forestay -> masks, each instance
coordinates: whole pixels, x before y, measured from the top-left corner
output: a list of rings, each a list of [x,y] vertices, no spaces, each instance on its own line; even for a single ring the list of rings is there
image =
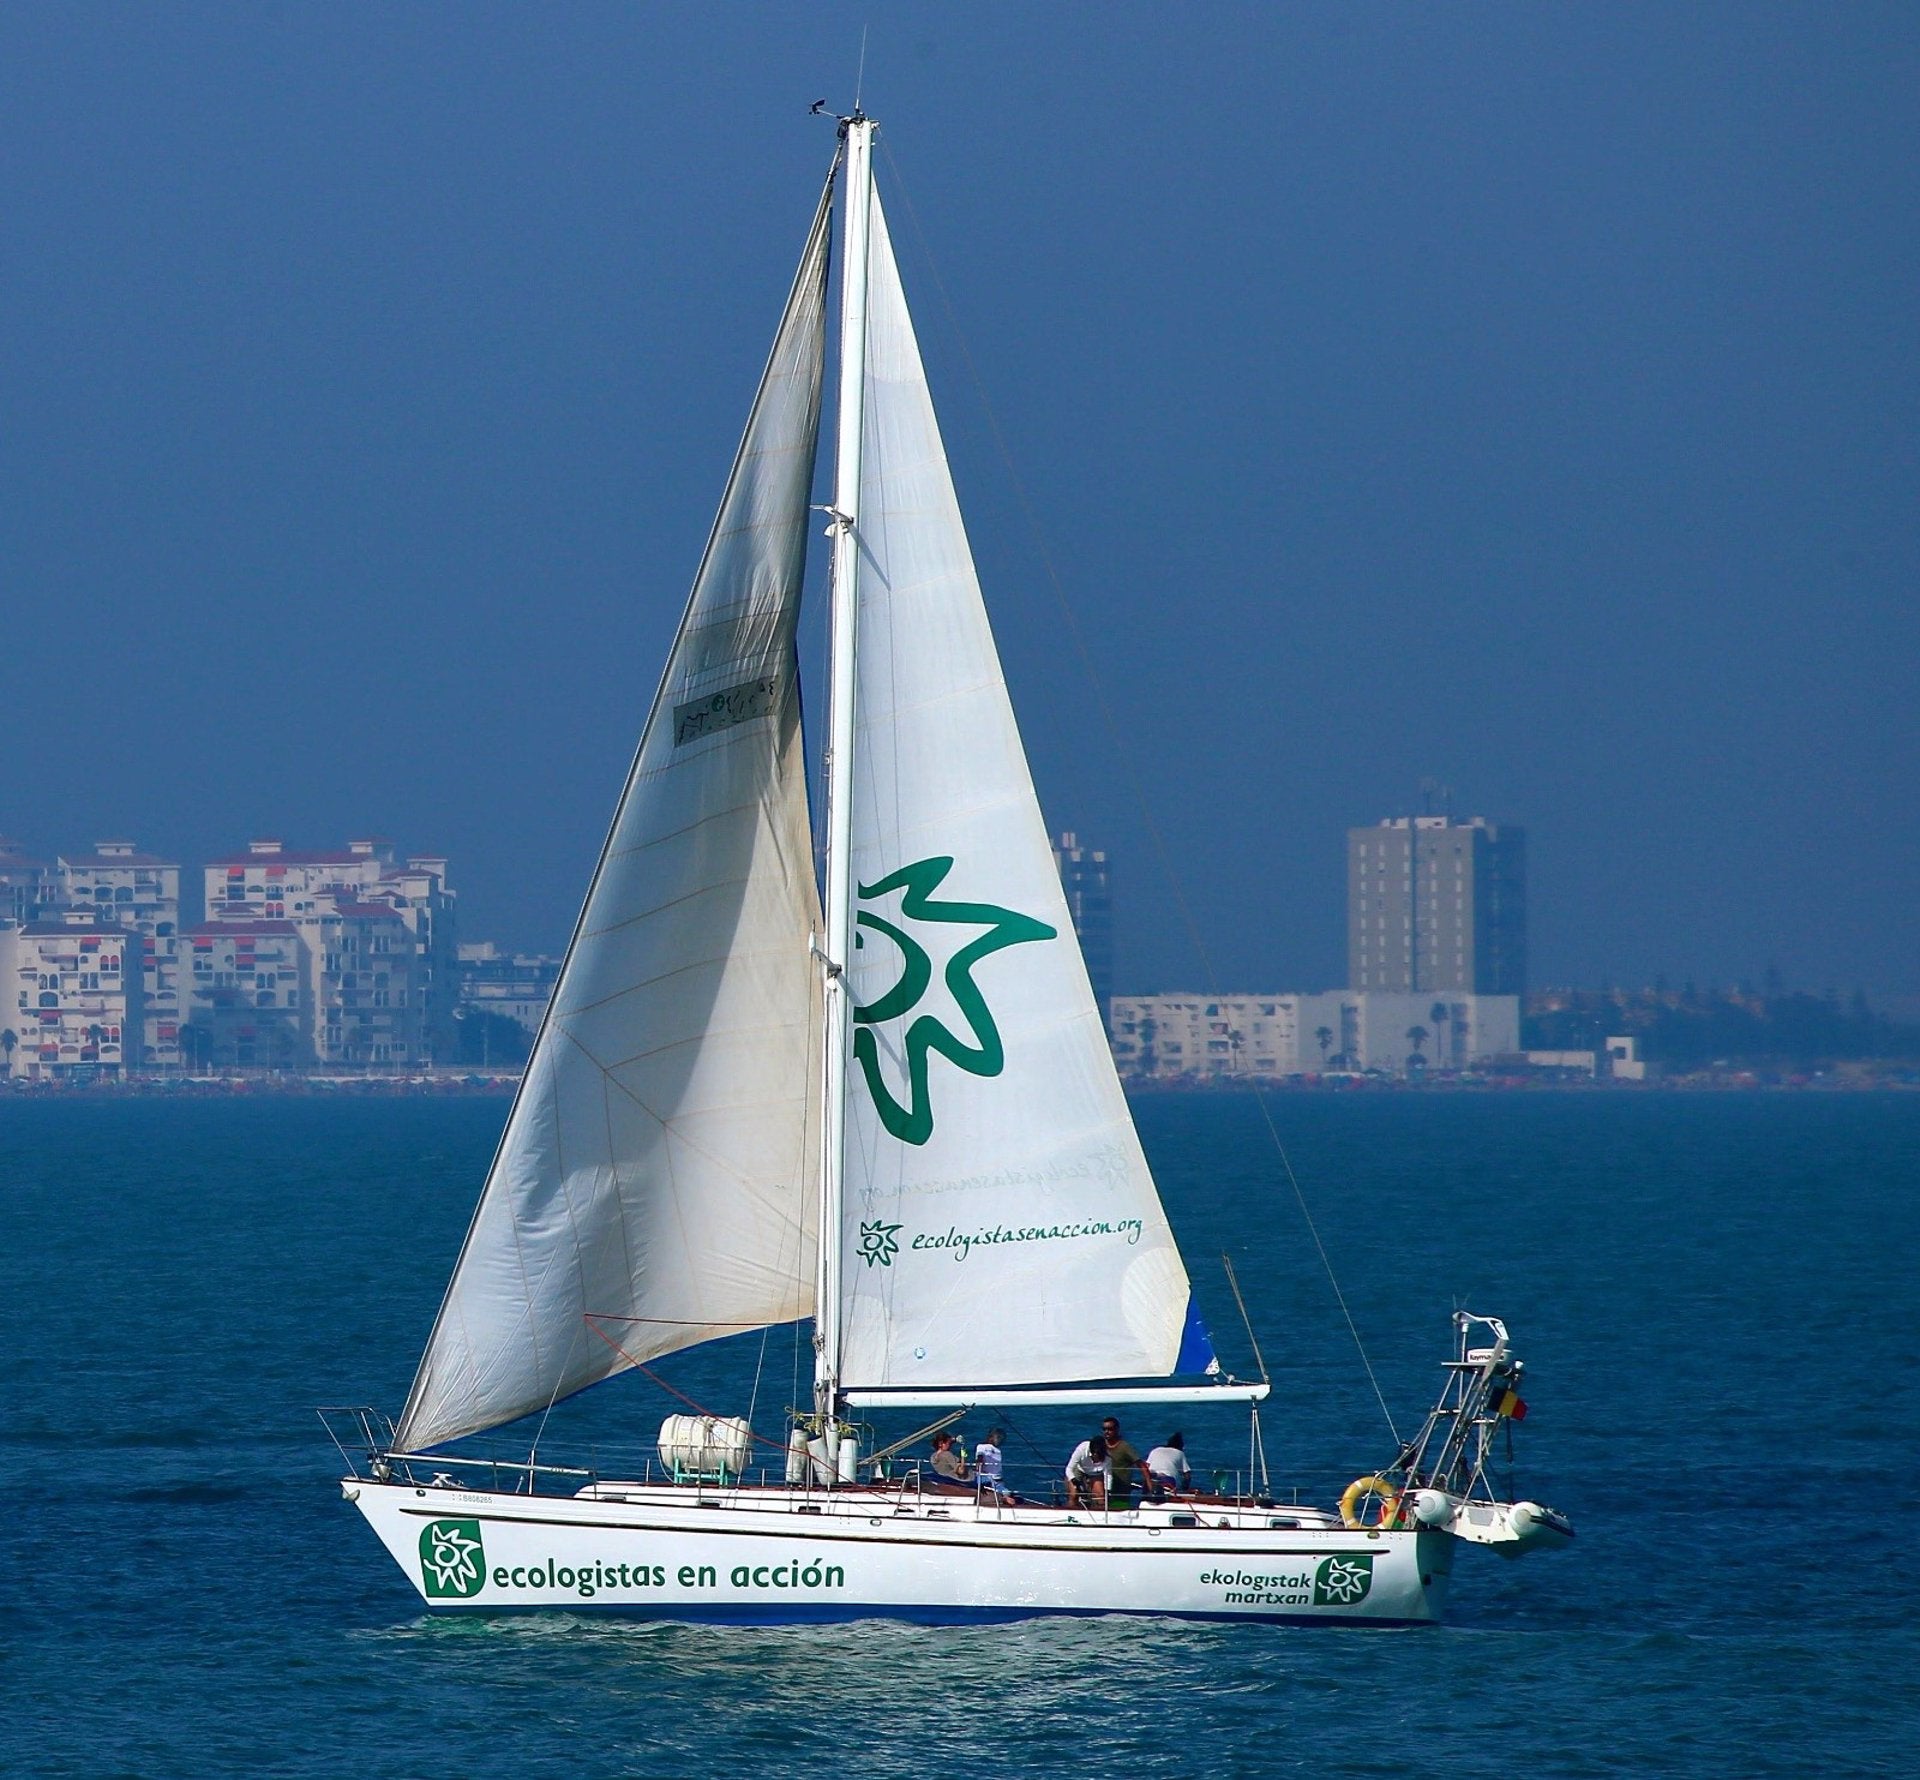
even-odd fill
[[[794,642],[823,369],[829,193],[823,196],[709,543],[539,1039],[396,1434],[401,1448],[417,1450],[525,1415],[627,1366],[734,1330],[797,1318],[812,1311],[818,1155],[816,1091],[810,1091],[822,1015],[808,937],[818,931]]]
[[[1213,1355],[1190,1309],[1189,1283],[1125,1105],[1069,916],[985,612],[878,196],[872,199],[867,368],[859,507],[860,590],[855,664],[856,747],[852,802],[855,937],[848,973],[855,1005],[845,1167],[842,1284],[845,1387],[940,1387],[1154,1376],[1209,1369]]]

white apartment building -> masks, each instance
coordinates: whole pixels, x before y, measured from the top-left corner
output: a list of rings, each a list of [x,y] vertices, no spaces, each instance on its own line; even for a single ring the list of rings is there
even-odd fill
[[[144,1007],[139,933],[83,910],[68,910],[54,918],[0,927],[0,1073],[37,1081],[123,1075],[136,1064]]]
[[[183,936],[183,992],[187,1013],[179,1044],[186,1064],[196,1070],[297,1067],[313,1060],[312,1003],[306,948],[292,921],[230,921],[201,924]]]
[[[1173,994],[1142,997],[1115,996],[1110,1003],[1110,1041],[1116,1063],[1124,1076],[1167,1079],[1189,1076],[1276,1077],[1300,1073],[1297,1033],[1299,996],[1216,996]]]
[[[344,850],[302,851],[267,838],[251,842],[246,853],[214,860],[204,868],[207,922],[285,920],[298,927],[306,950],[313,1054],[320,1063],[420,1066],[455,1054],[454,1011],[457,996],[455,894],[446,884],[446,859],[435,856],[397,858],[389,842],[367,839],[350,841]]]
[[[1198,992],[1112,999],[1109,1038],[1121,1074],[1136,1079],[1225,1078],[1259,1079],[1374,1070],[1403,1074],[1430,1069],[1459,1070],[1518,1048],[1519,997],[1460,995],[1436,996],[1373,991],[1344,991],[1319,994],[1209,996]]]
[[[422,1062],[415,943],[401,911],[387,902],[365,903],[338,887],[296,897],[304,912],[296,918],[251,920],[234,915],[196,927],[189,933],[188,1021],[181,1038],[189,1063],[199,1069],[295,1067],[418,1067]]]
[[[459,1006],[461,1011],[488,1014],[514,1021],[531,1037],[536,1037],[559,974],[561,960],[548,955],[503,954],[492,941],[458,945]]]
[[[414,937],[401,910],[386,902],[362,902],[337,894],[322,896],[320,910],[307,930],[319,946],[310,959],[315,1001],[315,1053],[320,1063],[347,1066],[419,1066],[431,1059],[425,1054]]]
[[[135,1067],[169,1068],[181,1062],[179,1031],[182,1020],[179,973],[180,869],[178,863],[140,852],[131,840],[97,841],[92,854],[60,855],[57,862],[58,899],[65,906],[133,930],[140,935],[140,961],[144,1010],[137,1052],[130,1052],[128,1062]]]
[[[458,1044],[454,1016],[459,997],[456,895],[447,886],[447,860],[442,856],[415,855],[388,869],[381,879],[381,894],[372,900],[385,900],[398,909],[412,942],[411,989],[419,1013],[421,1061],[454,1058]]]

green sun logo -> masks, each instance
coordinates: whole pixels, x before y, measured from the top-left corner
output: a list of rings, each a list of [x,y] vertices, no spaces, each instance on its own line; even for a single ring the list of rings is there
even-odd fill
[[[1363,1599],[1370,1591],[1373,1578],[1373,1554],[1362,1554],[1348,1557],[1335,1556],[1323,1560],[1316,1570],[1313,1587],[1313,1598],[1316,1605],[1352,1605]]]
[[[931,987],[933,971],[928,951],[898,925],[866,910],[856,915],[856,928],[884,935],[901,952],[902,973],[892,989],[852,1011],[857,1029],[852,1047],[883,1125],[898,1141],[921,1146],[931,1138],[934,1117],[928,1080],[930,1054],[936,1052],[963,1070],[978,1077],[997,1077],[1005,1067],[1005,1052],[995,1020],[972,976],[976,966],[990,954],[1013,945],[1057,938],[1057,929],[1033,918],[994,904],[935,900],[932,895],[953,867],[952,856],[935,856],[912,864],[857,889],[865,902],[901,889],[900,914],[913,923],[953,923],[985,927],[988,931],[954,953],[944,971],[945,986],[970,1027],[970,1037],[961,1037],[930,1013],[913,1020],[902,1033],[909,1096],[903,1105],[882,1079],[875,1028],[908,1015]],[[856,932],[856,944],[865,945],[865,932]]]
[[[860,1227],[860,1242],[856,1252],[869,1268],[875,1265],[890,1266],[899,1249],[896,1237],[901,1225],[876,1221],[871,1223],[863,1222]]]
[[[445,1519],[430,1521],[420,1533],[419,1548],[425,1592],[429,1598],[466,1598],[478,1593],[486,1580],[486,1565],[480,1523],[473,1519]]]

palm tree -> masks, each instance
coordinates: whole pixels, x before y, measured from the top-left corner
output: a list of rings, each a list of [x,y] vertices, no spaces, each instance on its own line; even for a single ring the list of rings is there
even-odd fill
[[[1436,1029],[1437,1048],[1442,1052],[1444,1062],[1445,1039],[1444,1031],[1438,1030],[1446,1027],[1449,1022],[1447,1006],[1444,1002],[1436,1001],[1430,1007],[1429,1018]]]
[[[6,1067],[1,1073],[11,1076],[11,1066],[13,1054],[18,1043],[18,1035],[12,1028],[0,1032],[0,1052],[4,1052]]]
[[[1330,1027],[1323,1025],[1316,1029],[1315,1035],[1321,1054],[1323,1069],[1328,1063],[1328,1054],[1334,1035]]]
[[[189,1021],[179,1027],[178,1038],[179,1046],[189,1071],[204,1071],[211,1048],[211,1033],[202,1025]]]
[[[1430,1035],[1427,1028],[1416,1024],[1408,1029],[1406,1035],[1408,1042],[1413,1048],[1413,1056],[1409,1058],[1409,1064],[1424,1064],[1424,1058],[1421,1054],[1424,1044]]]

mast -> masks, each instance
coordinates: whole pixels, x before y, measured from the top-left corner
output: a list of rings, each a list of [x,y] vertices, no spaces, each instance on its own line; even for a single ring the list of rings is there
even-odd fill
[[[852,947],[851,827],[854,738],[854,664],[858,586],[858,522],[864,406],[873,122],[857,111],[843,122],[846,178],[834,496],[831,510],[830,701],[826,771],[825,994],[821,1193],[817,1251],[815,1410],[832,1416],[839,1385],[842,1321],[840,1299],[846,1081],[851,1005],[845,973]]]

